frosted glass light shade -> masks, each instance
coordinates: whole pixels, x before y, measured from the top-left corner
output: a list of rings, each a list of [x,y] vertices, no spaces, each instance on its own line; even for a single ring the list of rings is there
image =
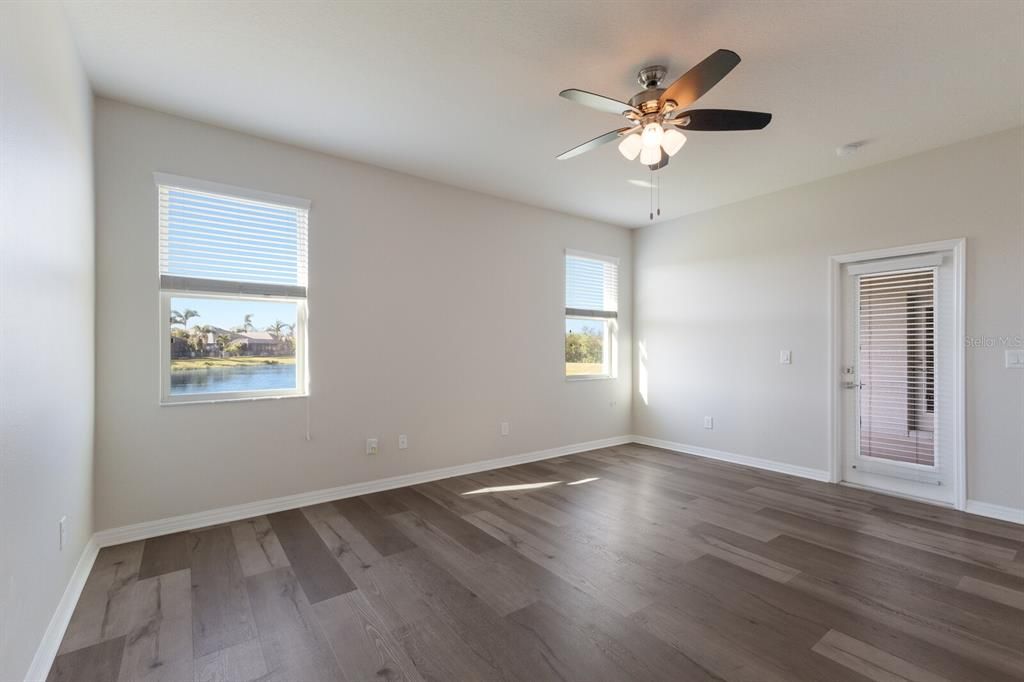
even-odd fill
[[[665,130],[661,143],[662,148],[670,157],[677,153],[686,142],[686,136],[678,130],[669,128]]]
[[[661,154],[662,152],[660,146],[652,147],[648,147],[644,146],[640,153],[640,160],[643,165],[654,165],[659,163],[661,159]]]
[[[634,133],[623,138],[618,147],[621,154],[628,160],[632,161],[637,157],[643,147],[642,139],[640,135]]]
[[[660,145],[665,131],[659,123],[649,123],[644,128],[642,134],[642,142],[644,147],[657,149]]]

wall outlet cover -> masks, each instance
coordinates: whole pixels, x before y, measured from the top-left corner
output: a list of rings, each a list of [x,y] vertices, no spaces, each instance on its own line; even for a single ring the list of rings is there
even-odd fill
[[[704,429],[714,429],[714,420],[712,416],[704,416]]]
[[[377,455],[379,450],[378,445],[378,438],[368,438],[366,442],[366,455]]]
[[[399,449],[408,449],[408,440],[406,435],[399,435],[398,440],[398,445]]]

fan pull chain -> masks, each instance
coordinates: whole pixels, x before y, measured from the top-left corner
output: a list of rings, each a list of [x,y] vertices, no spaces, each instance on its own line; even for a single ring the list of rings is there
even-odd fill
[[[660,175],[656,176],[653,169],[650,174],[649,189],[649,218],[652,222],[656,214],[659,218],[661,214],[660,205]]]
[[[651,221],[653,221],[654,215],[654,207],[653,209],[654,199],[653,197],[654,193],[654,175],[653,171],[650,172],[649,189],[649,208],[650,212],[649,217]]]

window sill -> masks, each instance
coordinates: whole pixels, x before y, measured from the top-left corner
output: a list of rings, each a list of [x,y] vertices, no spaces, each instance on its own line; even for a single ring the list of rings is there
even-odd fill
[[[225,403],[233,403],[263,401],[283,400],[299,398],[308,398],[310,393],[303,393],[299,394],[265,395],[212,398],[176,400],[170,401],[162,399],[159,404],[160,407],[168,407],[198,405],[207,405]]]
[[[616,377],[609,375],[568,375],[564,377],[566,382],[588,381],[607,380],[614,380]]]

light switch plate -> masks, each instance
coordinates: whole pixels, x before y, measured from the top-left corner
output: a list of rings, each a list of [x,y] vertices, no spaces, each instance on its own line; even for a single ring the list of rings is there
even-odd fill
[[[792,364],[792,352],[789,350],[781,350],[780,353],[779,360],[780,364]]]
[[[709,430],[714,428],[714,420],[712,416],[704,416],[704,428]]]
[[[1005,358],[1006,368],[1019,369],[1024,369],[1024,349],[1007,349],[1005,352]]]

